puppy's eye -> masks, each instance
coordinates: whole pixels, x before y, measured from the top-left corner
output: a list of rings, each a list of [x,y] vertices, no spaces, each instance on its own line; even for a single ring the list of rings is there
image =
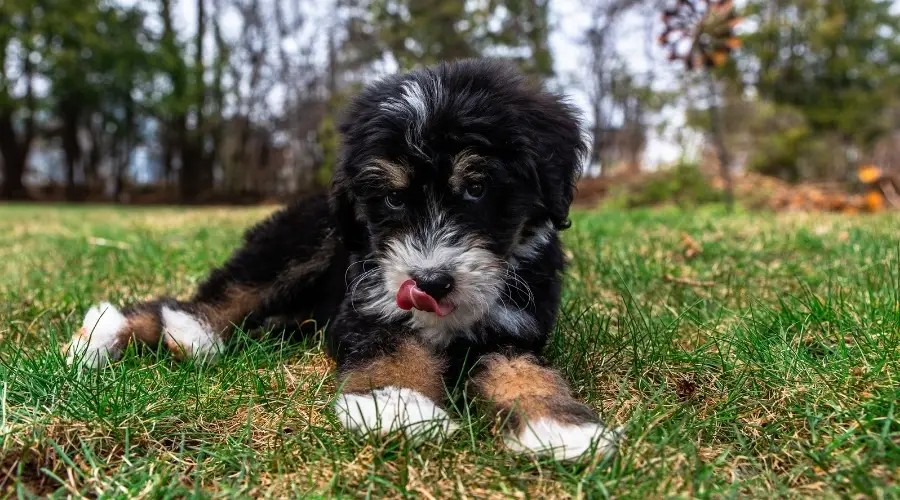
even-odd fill
[[[485,192],[486,188],[482,183],[475,182],[469,184],[465,187],[464,194],[465,199],[472,201],[476,201],[482,198]]]
[[[398,210],[404,208],[404,202],[398,191],[393,191],[385,197],[385,203],[387,207],[393,210]]]

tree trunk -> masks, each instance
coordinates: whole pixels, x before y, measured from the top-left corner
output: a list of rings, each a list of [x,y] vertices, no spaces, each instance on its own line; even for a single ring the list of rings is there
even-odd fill
[[[130,148],[129,141],[126,140],[120,149],[118,143],[113,149],[114,152],[113,156],[115,164],[114,195],[114,200],[120,204],[123,200],[125,176],[128,170],[130,155]]]
[[[599,103],[595,103],[593,115],[594,115],[593,136],[592,162],[598,164],[600,169],[599,172],[599,177],[605,177],[607,173],[607,166],[604,162],[603,153],[604,143],[603,136],[601,110],[600,109]]]
[[[64,103],[60,109],[60,113],[63,123],[61,132],[66,164],[66,199],[69,201],[75,201],[77,197],[77,191],[75,183],[76,169],[78,167],[81,157],[81,148],[78,139],[78,120],[79,114],[77,108],[68,103]]]
[[[186,115],[180,115],[174,122],[177,139],[177,147],[180,158],[180,166],[178,179],[180,199],[182,203],[194,203],[199,197],[200,186],[198,181],[199,177],[198,172],[199,168],[198,159],[195,154],[193,144],[189,135],[191,132],[187,130],[186,119]]]
[[[172,123],[167,121],[168,122],[164,122],[164,129],[160,135],[160,140],[162,144],[163,151],[162,168],[163,169],[162,174],[163,182],[167,189],[167,191],[173,180],[173,176],[174,148],[171,133],[173,128]]]
[[[85,169],[85,183],[91,191],[99,187],[103,191],[101,182],[98,171],[100,163],[104,156],[101,140],[103,132],[97,130],[93,123],[89,123],[87,129],[90,135],[90,140],[91,144],[84,167]]]
[[[28,113],[24,120],[24,130],[20,137],[14,126],[13,117],[13,109],[6,106],[0,110],[0,156],[2,156],[3,176],[3,182],[0,186],[0,199],[15,200],[26,200],[31,198],[25,187],[23,179],[31,146],[36,134],[35,115],[36,106],[33,81],[33,63],[30,57],[25,56],[22,61],[25,85],[24,108]],[[2,71],[6,61],[6,50],[9,39],[5,39],[0,49],[0,71]],[[5,87],[4,94],[0,96],[0,100],[9,101],[9,96]],[[31,51],[31,45],[27,44],[24,51],[19,51],[28,55]]]
[[[195,44],[195,56],[194,69],[196,77],[195,88],[197,99],[195,106],[196,114],[196,127],[193,134],[189,134],[191,155],[196,163],[196,189],[198,195],[208,193],[213,188],[213,174],[212,169],[213,165],[211,154],[206,151],[208,131],[208,124],[206,120],[206,114],[207,90],[205,82],[204,41],[207,26],[206,5],[205,0],[197,0],[196,4],[197,10],[197,30]]]
[[[732,213],[734,209],[734,201],[733,182],[731,172],[731,159],[725,141],[721,114],[718,103],[718,94],[713,75],[710,70],[706,70],[707,82],[710,95],[710,102],[709,106],[711,139],[715,148],[720,166],[720,174],[722,178],[724,186],[725,203],[728,212]]]
[[[13,156],[4,153],[2,165],[3,167],[3,182],[0,186],[0,199],[7,200],[27,200],[31,198],[25,187],[23,181],[25,170],[25,158],[21,157]]]
[[[130,162],[132,152],[137,141],[135,137],[136,124],[135,123],[135,104],[131,96],[131,90],[134,86],[130,86],[129,91],[124,93],[124,103],[125,114],[121,132],[122,139],[121,142],[122,148],[121,153],[117,151],[115,157],[117,162],[114,190],[114,199],[118,202],[122,202],[125,179],[129,172]]]
[[[0,199],[9,200],[26,200],[30,198],[23,182],[28,153],[28,145],[24,146],[17,140],[17,136],[13,126],[11,114],[7,112],[0,115],[0,156],[2,154],[3,182],[0,186]]]

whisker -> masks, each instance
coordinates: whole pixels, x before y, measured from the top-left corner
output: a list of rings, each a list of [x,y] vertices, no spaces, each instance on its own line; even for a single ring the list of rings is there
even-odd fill
[[[349,294],[350,298],[351,306],[356,313],[359,314],[359,312],[355,305],[355,298],[356,292],[360,284],[366,279],[370,277],[382,268],[378,265],[377,267],[365,272],[360,275],[354,280],[350,286],[351,289]]]
[[[527,282],[519,276],[513,268],[506,262],[506,276],[509,280],[504,280],[505,285],[527,295],[527,303],[523,306],[519,306],[518,302],[516,301],[510,296],[510,298],[520,311],[535,303],[534,295]],[[524,288],[519,287],[520,284]]]
[[[345,271],[344,277],[345,287],[349,287],[348,279],[348,275],[350,271],[355,265],[359,264],[363,264],[363,271],[365,271],[365,263],[376,259],[366,258],[353,262],[349,264]]]

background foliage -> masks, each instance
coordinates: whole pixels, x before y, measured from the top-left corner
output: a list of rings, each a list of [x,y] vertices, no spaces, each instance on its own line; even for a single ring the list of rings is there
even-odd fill
[[[693,132],[703,135],[712,128],[705,111],[718,102],[725,139],[736,166],[793,181],[813,180],[845,181],[865,161],[896,169],[900,160],[900,7],[890,0],[846,0],[838,3],[809,0],[749,0],[740,5],[740,47],[716,73],[715,85],[663,61],[653,39],[664,29],[659,15],[671,2],[663,0],[484,0],[472,2],[409,0],[155,0],[133,4],[102,0],[5,0],[0,11],[0,199],[44,199],[191,202],[282,198],[327,185],[337,152],[335,124],[347,99],[365,83],[385,74],[441,60],[485,56],[513,59],[539,83],[580,95],[594,145],[592,175],[605,175],[620,168],[634,173],[647,166],[647,150],[662,133],[685,149],[680,157],[702,157],[706,144],[682,140]],[[565,37],[582,52],[580,68],[560,71],[553,37]],[[553,14],[564,7],[571,11],[565,20]]]

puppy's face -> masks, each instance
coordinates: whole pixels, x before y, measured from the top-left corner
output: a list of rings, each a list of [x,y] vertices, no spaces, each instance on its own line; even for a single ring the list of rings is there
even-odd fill
[[[425,69],[377,84],[363,93],[350,107],[350,119],[344,126],[344,158],[335,178],[334,202],[345,241],[374,263],[379,286],[369,293],[367,304],[381,316],[396,317],[410,310],[419,326],[465,326],[488,312],[515,273],[515,267],[538,254],[541,244],[548,244],[565,222],[583,142],[571,110],[555,97],[530,87],[506,66],[479,60]]]
[[[428,158],[408,154],[371,160],[353,180],[365,187],[359,191],[360,212],[367,225],[372,253],[382,272],[385,293],[400,310],[412,310],[421,324],[427,325],[462,317],[471,318],[483,315],[497,298],[506,275],[510,272],[509,261],[531,215],[538,207],[539,196],[534,185],[512,175],[502,160],[470,145],[458,144]]]

